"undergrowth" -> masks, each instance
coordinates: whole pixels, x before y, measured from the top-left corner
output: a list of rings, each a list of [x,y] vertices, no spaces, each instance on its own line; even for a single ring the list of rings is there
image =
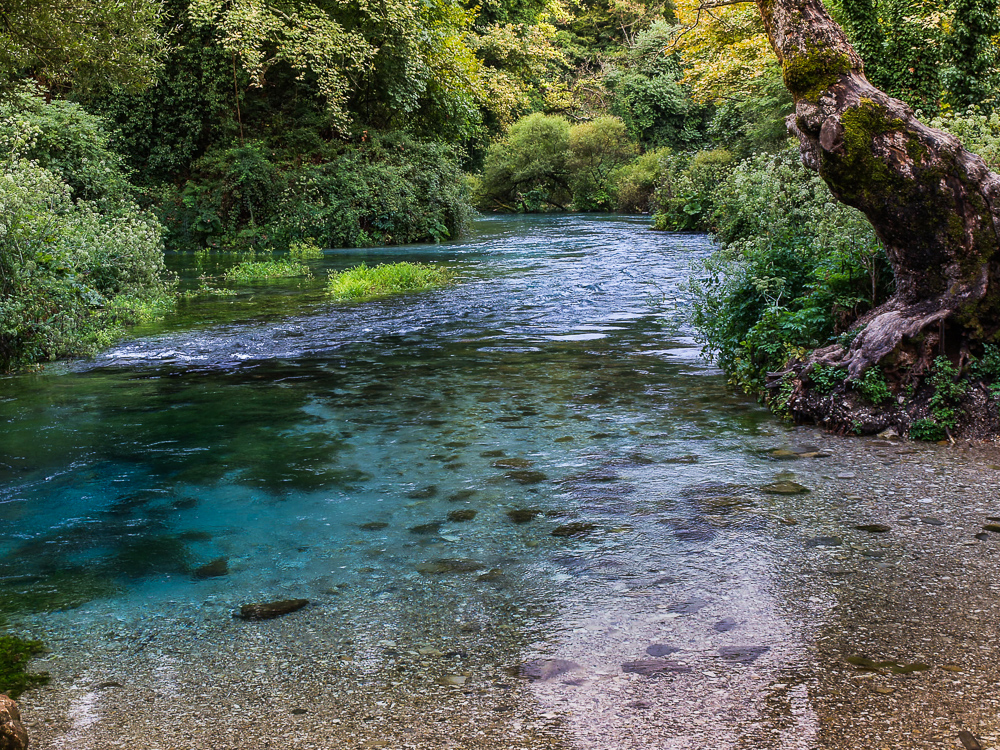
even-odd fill
[[[225,277],[227,281],[246,282],[279,278],[307,277],[312,276],[311,270],[304,264],[297,260],[281,259],[273,259],[269,260],[248,260],[242,261],[226,272]]]

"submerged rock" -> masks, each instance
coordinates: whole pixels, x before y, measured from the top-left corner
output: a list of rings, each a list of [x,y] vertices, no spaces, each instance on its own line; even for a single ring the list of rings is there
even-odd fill
[[[450,522],[464,522],[472,520],[476,517],[478,511],[471,509],[463,509],[451,511],[447,514],[447,520]]]
[[[727,632],[737,627],[738,623],[733,617],[725,617],[713,625],[713,629],[719,632]]]
[[[512,457],[513,458],[505,458],[494,461],[491,465],[495,468],[514,469],[523,469],[532,467],[535,463],[528,459]]]
[[[360,530],[371,531],[378,531],[386,528],[390,525],[385,522],[367,522],[359,526]]]
[[[471,489],[463,489],[450,494],[446,499],[450,502],[459,502],[472,498],[477,492],[477,490]]]
[[[644,676],[657,676],[665,674],[687,673],[692,671],[691,667],[680,663],[668,660],[640,660],[621,664],[623,672],[643,675]]]
[[[762,491],[768,494],[789,495],[810,493],[810,489],[794,481],[785,480],[771,483],[762,487]]]
[[[895,661],[876,661],[867,657],[859,655],[846,657],[846,661],[861,670],[875,672],[879,672],[884,669],[895,674],[912,674],[910,673],[929,670],[930,666],[922,662],[910,663],[903,663]]]
[[[547,480],[548,476],[544,473],[536,470],[513,470],[505,473],[506,477],[515,481],[523,485],[537,484]]]
[[[720,656],[725,660],[743,664],[749,664],[753,662],[762,655],[770,651],[770,648],[766,646],[727,646],[719,649]]]
[[[429,486],[411,491],[406,493],[406,497],[412,499],[428,499],[437,495],[438,491],[437,485],[429,485]]]
[[[535,518],[542,512],[537,509],[520,508],[522,509],[514,509],[507,511],[506,515],[514,524],[523,524],[531,522]]]
[[[799,454],[793,451],[786,449],[776,449],[770,452],[770,457],[781,460],[794,460],[799,458]]]
[[[551,535],[557,537],[565,537],[582,536],[587,534],[597,528],[596,524],[585,522],[573,522],[567,524],[561,525],[552,530]]]
[[[885,533],[891,531],[891,527],[885,524],[875,523],[870,524],[860,524],[853,527],[858,530],[870,533]]]
[[[553,679],[567,673],[581,668],[579,664],[571,661],[560,659],[540,659],[528,661],[521,665],[518,671],[519,675],[534,681],[545,681]]]
[[[679,614],[693,614],[698,612],[710,603],[707,599],[693,598],[687,601],[673,604],[666,608],[668,612]]]
[[[423,535],[434,534],[438,533],[443,524],[444,523],[440,521],[439,521],[422,524],[409,528],[409,532],[414,534]]]
[[[836,536],[821,536],[808,539],[805,543],[806,548],[825,547],[831,547],[840,546],[844,543],[841,538]]]
[[[485,566],[481,563],[474,560],[463,558],[444,558],[417,564],[415,567],[418,572],[424,575],[440,575],[456,573],[473,572],[480,570]]]
[[[228,558],[224,557],[220,557],[194,569],[192,576],[197,579],[204,579],[225,576],[229,574],[228,563]]]
[[[298,610],[309,604],[309,599],[291,599],[262,603],[245,604],[241,606],[240,611],[236,616],[242,619],[255,621],[273,619]]]
[[[680,651],[679,648],[663,644],[653,644],[646,648],[646,653],[651,656],[656,657],[663,657]]]

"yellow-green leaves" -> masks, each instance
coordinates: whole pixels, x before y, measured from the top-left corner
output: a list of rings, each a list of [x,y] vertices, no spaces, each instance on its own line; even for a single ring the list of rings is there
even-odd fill
[[[223,47],[231,52],[249,74],[254,86],[263,87],[269,69],[278,62],[287,62],[300,77],[310,74],[316,75],[320,94],[325,97],[334,125],[344,130],[350,120],[345,105],[351,87],[350,75],[362,72],[369,66],[376,51],[361,34],[349,31],[314,3],[274,2],[267,0],[192,0],[188,12],[192,22],[214,28]]]
[[[110,85],[130,89],[140,89],[152,83],[160,70],[167,47],[162,4],[156,0],[4,0],[0,5],[0,78],[8,81],[29,75],[53,87],[74,86],[78,91]]]
[[[753,4],[744,4],[721,7],[706,11],[699,10],[699,0],[679,0],[677,11],[684,28],[674,44],[681,51],[683,65],[686,75],[682,82],[690,84],[694,100],[705,102],[716,102],[737,96],[752,93],[754,84],[763,74],[767,66],[774,58],[759,13]]]

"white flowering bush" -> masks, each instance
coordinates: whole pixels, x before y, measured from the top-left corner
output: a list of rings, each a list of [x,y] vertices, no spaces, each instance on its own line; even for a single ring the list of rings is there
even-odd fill
[[[111,168],[117,161],[99,130],[100,121],[77,108],[70,118],[37,117],[37,107],[53,106],[33,100],[26,108],[23,90],[0,105],[0,371],[65,356],[89,353],[119,337],[126,328],[170,304],[173,292],[163,263],[162,230],[156,219],[138,209],[127,193],[124,174]],[[84,142],[79,169],[74,170],[75,134]],[[74,181],[90,184],[88,200],[75,195]],[[59,122],[59,134],[46,132],[53,122]],[[74,131],[72,121],[86,126]],[[102,173],[110,175],[102,185]]]
[[[982,114],[972,109],[964,113],[950,113],[933,118],[929,122],[930,126],[951,133],[960,139],[966,148],[981,156],[992,170],[1000,172],[1000,114],[995,112],[988,115]]]

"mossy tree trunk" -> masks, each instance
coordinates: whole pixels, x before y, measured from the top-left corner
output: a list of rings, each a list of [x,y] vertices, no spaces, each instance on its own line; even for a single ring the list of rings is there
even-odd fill
[[[797,104],[788,126],[799,139],[803,162],[820,173],[838,199],[859,209],[868,217],[885,246],[897,280],[894,297],[862,318],[856,325],[858,333],[848,347],[832,346],[817,351],[793,369],[800,390],[813,363],[847,367],[850,378],[856,378],[877,362],[918,375],[947,342],[949,352],[968,355],[968,346],[995,338],[1000,327],[1000,239],[1000,177],[989,170],[981,158],[964,149],[957,138],[921,124],[907,105],[875,88],[865,77],[861,59],[818,0],[756,0],[770,40],[783,69],[785,82]]]

